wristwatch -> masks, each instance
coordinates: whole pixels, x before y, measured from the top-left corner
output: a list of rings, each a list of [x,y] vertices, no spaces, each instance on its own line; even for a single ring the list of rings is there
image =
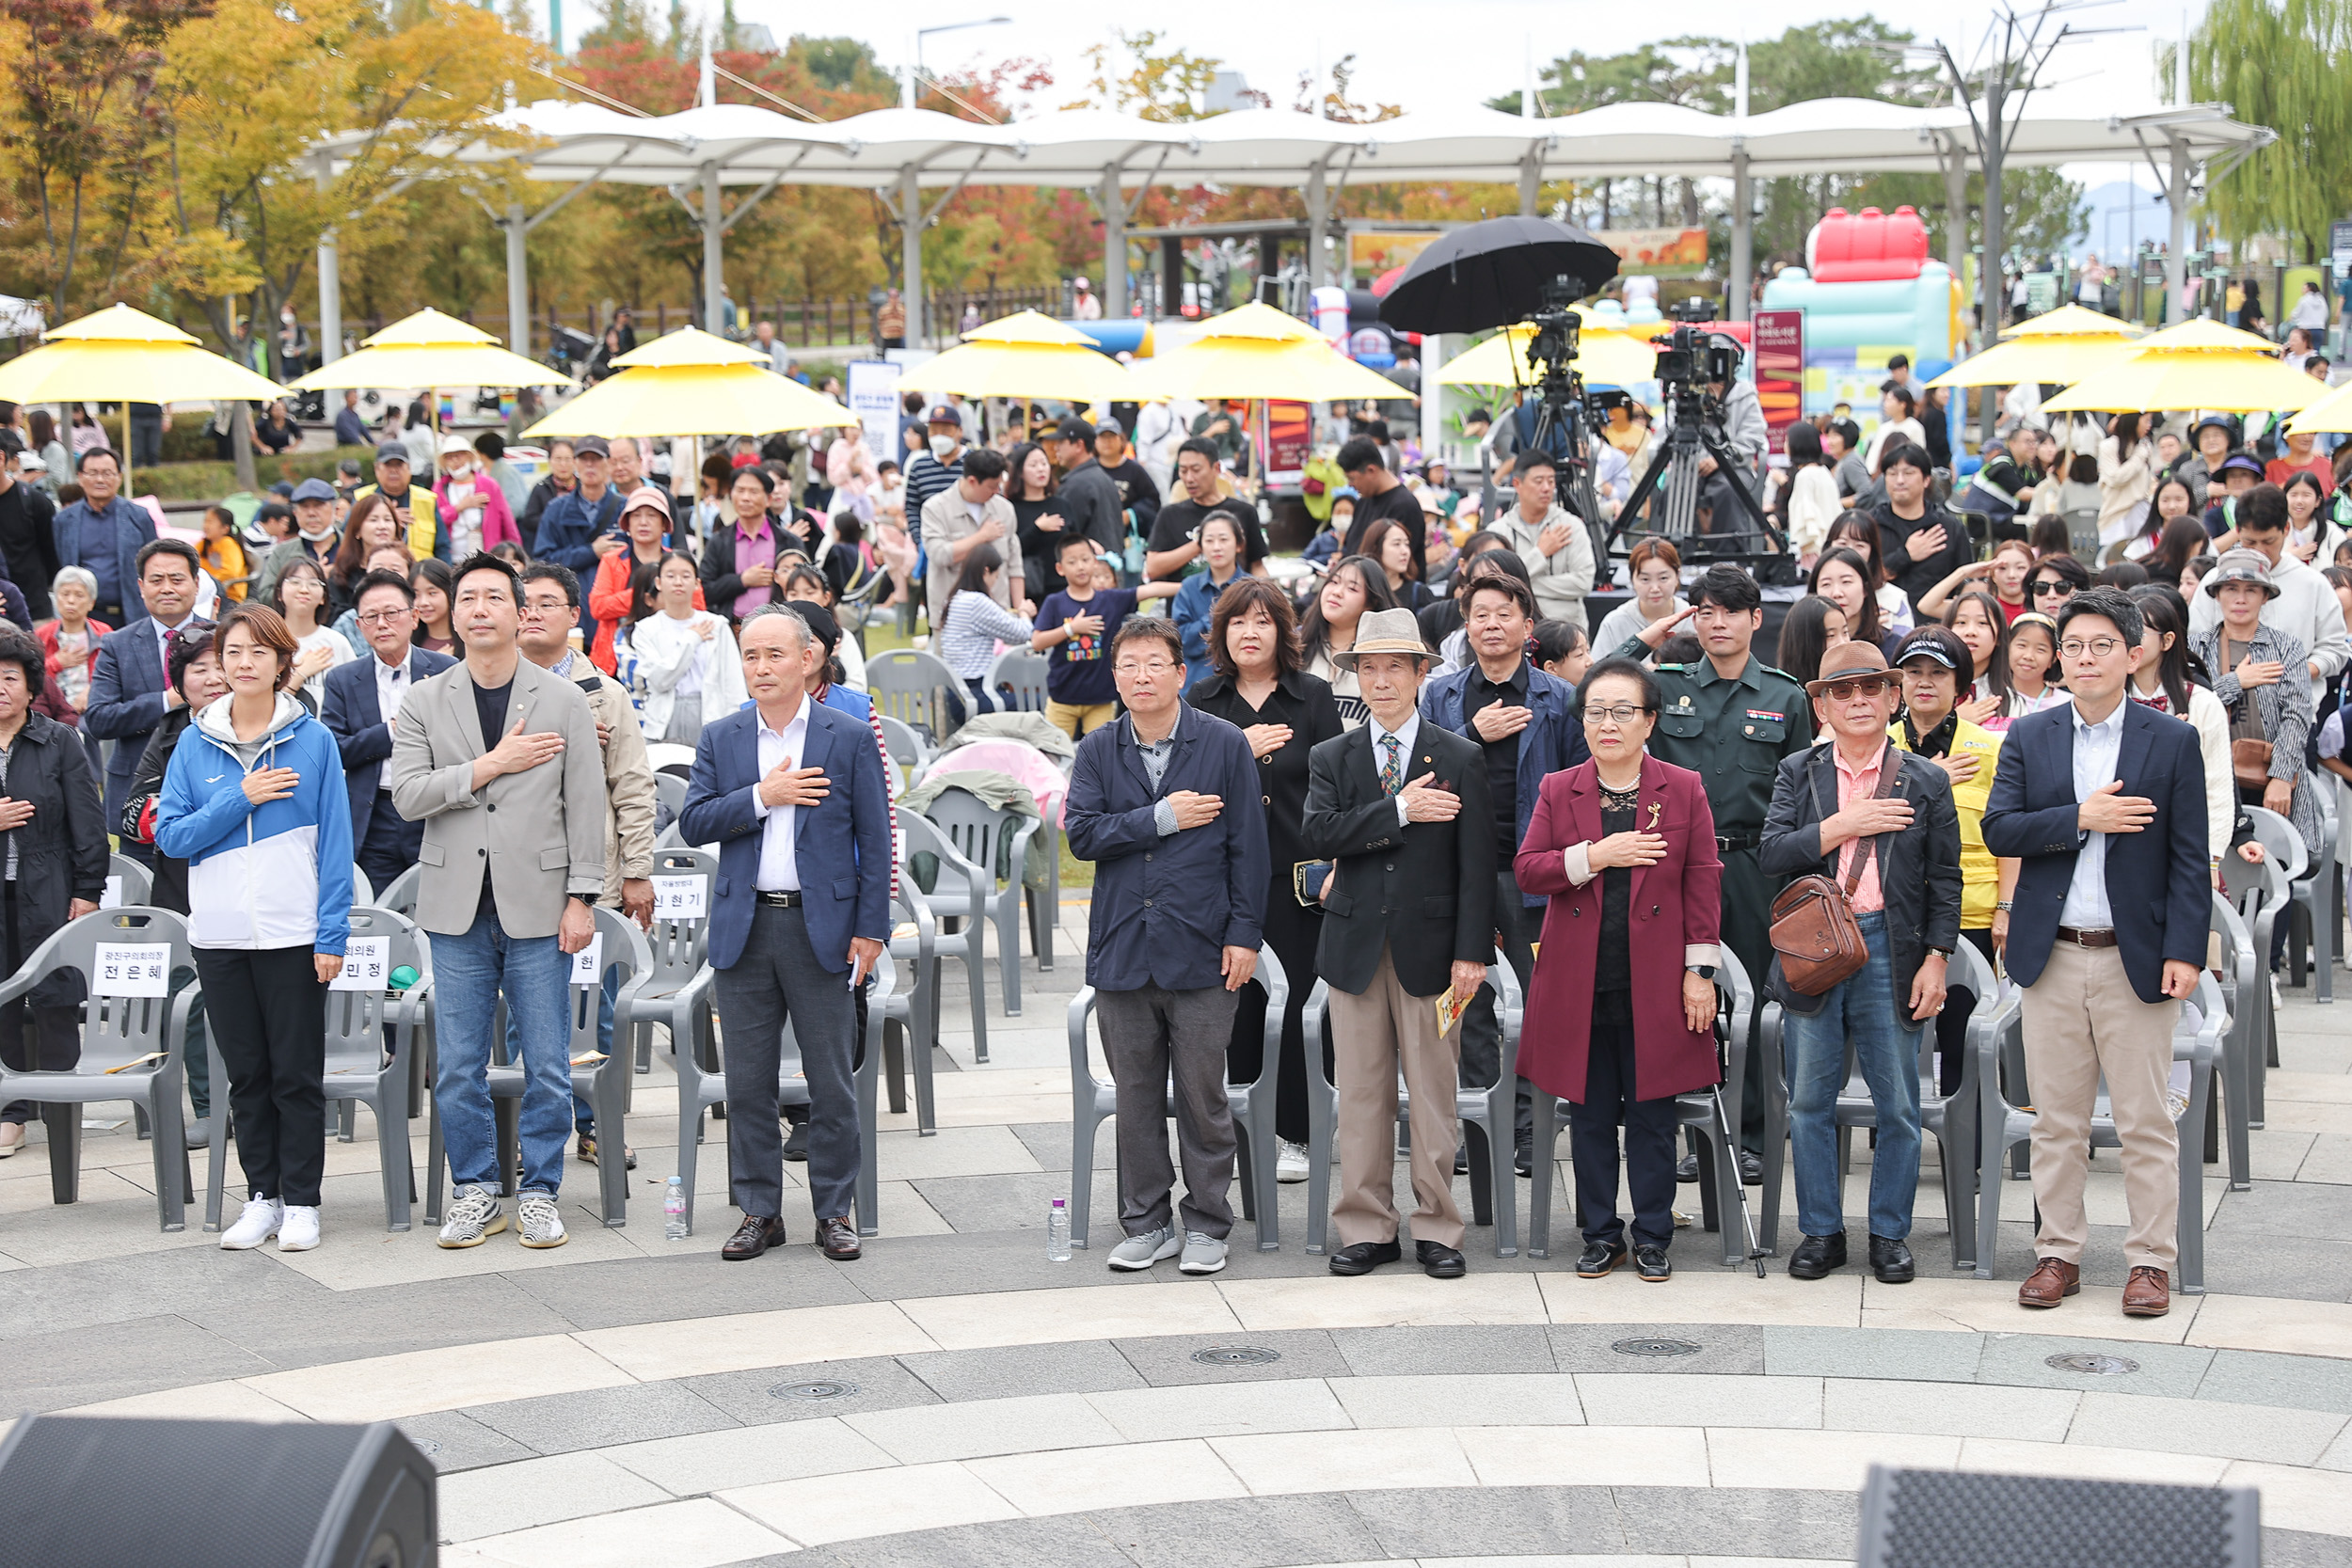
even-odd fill
[[[1937,957],[1948,961],[1951,956],[1951,950],[1931,946],[1925,949],[1927,954]]]
[[[1693,966],[1690,971],[1702,978],[1710,981],[1717,977],[1717,966],[1713,965]]]
[[[587,908],[594,909],[596,902],[596,895],[575,892],[569,895],[570,898]]]

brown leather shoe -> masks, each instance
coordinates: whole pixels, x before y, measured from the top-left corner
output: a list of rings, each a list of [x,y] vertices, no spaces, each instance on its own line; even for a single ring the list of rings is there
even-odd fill
[[[849,1216],[844,1215],[819,1220],[818,1227],[818,1240],[825,1257],[836,1260],[855,1260],[861,1257],[861,1245],[858,1234]]]
[[[2059,1306],[2062,1298],[2079,1293],[2079,1266],[2056,1258],[2043,1258],[2020,1288],[2018,1300],[2021,1306],[2032,1308],[2052,1308]]]
[[[2169,1314],[2170,1295],[2167,1270],[2151,1266],[2138,1266],[2131,1269],[2122,1296],[2122,1311],[2124,1315],[2136,1317],[2160,1317]]]
[[[755,1259],[771,1247],[784,1245],[786,1239],[786,1229],[780,1217],[746,1215],[738,1229],[721,1247],[723,1259],[732,1261]]]

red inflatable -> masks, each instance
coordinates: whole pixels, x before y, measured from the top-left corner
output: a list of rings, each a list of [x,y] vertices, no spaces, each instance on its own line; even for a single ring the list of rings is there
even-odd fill
[[[1814,281],[1823,283],[1906,280],[1917,277],[1929,257],[1929,238],[1924,225],[1915,209],[1905,204],[1889,215],[1873,207],[1853,215],[1833,207],[1819,224],[1813,242],[1810,273]]]

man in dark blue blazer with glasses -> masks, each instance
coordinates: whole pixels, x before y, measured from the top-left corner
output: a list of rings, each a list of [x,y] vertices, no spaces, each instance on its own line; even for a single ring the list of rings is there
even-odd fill
[[[424,823],[404,819],[392,805],[383,766],[390,756],[397,716],[410,690],[454,663],[449,657],[414,645],[413,588],[397,571],[380,570],[367,574],[359,583],[354,608],[371,657],[339,665],[324,676],[321,720],[338,741],[349,793],[356,862],[377,895],[418,862]]]

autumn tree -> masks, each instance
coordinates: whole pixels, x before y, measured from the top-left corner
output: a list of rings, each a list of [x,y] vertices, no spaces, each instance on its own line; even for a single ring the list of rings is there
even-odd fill
[[[2235,241],[2273,232],[2299,238],[2308,261],[2325,249],[2330,223],[2352,212],[2352,92],[2345,84],[2352,68],[2352,0],[2213,0],[2190,40],[2190,81],[2196,101],[2226,103],[2237,119],[2273,129],[2278,138],[2211,186],[2205,203],[2221,230]]]

